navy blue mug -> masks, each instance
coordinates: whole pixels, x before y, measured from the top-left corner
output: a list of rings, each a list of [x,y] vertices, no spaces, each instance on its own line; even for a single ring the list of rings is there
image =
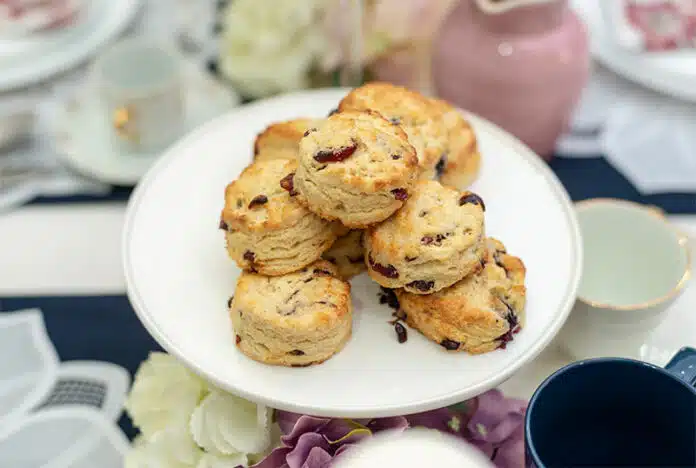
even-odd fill
[[[603,358],[581,361],[568,365],[547,378],[535,392],[527,408],[525,423],[526,462],[528,467],[538,468],[594,466],[623,466],[696,467],[696,349],[683,347],[672,359],[664,369],[641,361],[618,358]]]

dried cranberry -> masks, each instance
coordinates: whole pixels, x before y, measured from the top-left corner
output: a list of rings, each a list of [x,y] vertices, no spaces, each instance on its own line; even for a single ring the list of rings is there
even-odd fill
[[[394,291],[391,289],[380,287],[381,290],[379,294],[379,300],[380,304],[387,304],[389,307],[398,311],[400,307],[400,304],[396,295]]]
[[[227,302],[227,307],[228,309],[231,308],[231,305],[234,298],[234,296],[230,296]]]
[[[433,243],[434,242],[434,238],[430,236],[425,236],[421,238],[421,244],[424,245],[429,245]]]
[[[298,364],[291,364],[291,367],[298,367],[296,368],[308,367],[312,365],[313,364],[311,361],[310,363]]]
[[[219,223],[219,229],[224,230],[226,231],[229,227],[227,223],[223,220],[221,219]]]
[[[244,261],[245,260],[246,260],[250,262],[254,262],[255,260],[255,254],[252,252],[248,250],[243,254]]]
[[[445,339],[440,342],[440,345],[444,347],[446,349],[452,351],[456,350],[460,347],[460,343],[449,339]]]
[[[391,157],[394,160],[398,160],[402,157],[398,154],[392,154]]]
[[[447,153],[444,153],[438,162],[435,167],[436,174],[436,178],[439,179],[441,178],[444,172],[445,167],[447,163]]]
[[[235,336],[236,344],[239,344],[241,342],[241,338],[238,334]]]
[[[399,117],[395,117],[390,119],[390,123],[392,123],[394,125],[399,125],[401,123],[401,119]]]
[[[305,355],[305,352],[301,351],[303,350],[296,349],[289,352],[287,353],[294,356],[300,356]]]
[[[254,208],[256,206],[267,204],[268,200],[267,196],[263,195],[258,195],[252,199],[249,204],[248,207],[250,209]]]
[[[402,201],[404,201],[408,199],[408,193],[406,189],[402,188],[398,188],[391,190],[391,192],[397,200]]]
[[[333,276],[333,275],[330,271],[321,269],[314,269],[313,273],[317,276]]]
[[[314,157],[314,160],[320,163],[339,162],[349,158],[357,149],[357,144],[358,143],[354,142],[350,145],[335,149],[323,150],[316,153]]]
[[[293,172],[284,177],[280,182],[280,186],[285,190],[288,191],[290,196],[294,196],[298,194],[297,193],[294,189],[294,177],[295,173]]]
[[[506,349],[507,344],[512,341],[513,341],[514,337],[513,334],[516,333],[515,330],[511,329],[510,330],[502,335],[497,339],[500,343],[498,347],[500,349]]]
[[[482,199],[477,195],[473,193],[469,193],[462,196],[459,201],[459,205],[461,206],[465,204],[472,204],[481,206],[482,210],[485,211],[485,205]]]
[[[418,258],[417,256],[415,257],[406,256],[405,259],[407,262],[411,262],[416,260]]]
[[[401,323],[397,322],[393,324],[395,325],[394,326],[397,337],[399,343],[403,343],[407,341],[408,338],[406,329]]]
[[[397,269],[391,264],[385,266],[376,262],[370,257],[368,259],[369,263],[373,270],[390,279],[395,279],[399,278],[399,274]]]
[[[434,287],[434,281],[416,280],[415,281],[408,283],[406,286],[410,287],[414,289],[418,289],[419,291],[426,292],[430,290]]]

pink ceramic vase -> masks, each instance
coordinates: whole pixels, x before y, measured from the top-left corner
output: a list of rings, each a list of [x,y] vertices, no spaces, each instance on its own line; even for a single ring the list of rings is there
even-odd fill
[[[433,48],[433,76],[437,95],[457,105],[491,120],[518,137],[539,154],[547,158],[551,156],[557,140],[567,127],[573,109],[587,80],[589,68],[588,44],[585,29],[565,0],[460,0],[442,26]]]

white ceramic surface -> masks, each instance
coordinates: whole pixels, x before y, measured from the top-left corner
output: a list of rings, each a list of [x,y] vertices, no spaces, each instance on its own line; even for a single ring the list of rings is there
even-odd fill
[[[573,8],[577,11],[588,26],[593,54],[605,65],[626,78],[653,89],[678,98],[696,102],[696,50],[683,50],[659,53],[647,53],[635,52],[618,44],[614,37],[611,24],[607,23],[603,14],[600,2],[619,1],[617,0],[572,0]]]
[[[136,13],[140,4],[140,0],[90,0],[76,25],[59,30],[47,32],[20,39],[0,40],[0,92],[33,84],[74,67],[95,53],[102,46],[122,32],[131,21]]]
[[[343,351],[321,365],[298,369],[267,366],[250,360],[237,351],[225,305],[240,271],[226,255],[222,233],[217,229],[225,187],[249,163],[254,136],[272,121],[302,116],[323,117],[347,92],[333,89],[293,93],[245,106],[201,127],[170,149],[141,181],[131,199],[124,229],[123,255],[129,297],[142,322],[163,347],[186,363],[195,371],[229,391],[276,408],[319,415],[362,417],[385,416],[427,410],[467,399],[499,384],[539,353],[558,331],[573,303],[581,271],[581,244],[574,212],[565,191],[546,165],[520,142],[481,118],[470,116],[477,135],[484,161],[480,178],[473,187],[487,203],[487,233],[502,239],[510,251],[523,258],[528,268],[527,326],[506,349],[478,356],[449,353],[411,329],[408,342],[400,345],[388,321],[392,311],[378,302],[378,288],[365,274],[353,279],[354,335]]]
[[[130,38],[118,42],[103,52],[92,65],[90,74],[102,108],[102,118],[110,130],[111,142],[122,151],[137,152],[159,152],[174,142],[181,134],[184,127],[183,72],[183,59],[175,50],[151,40],[136,38]]]
[[[57,125],[54,137],[54,146],[65,162],[80,173],[92,178],[115,185],[135,185],[150,167],[160,154],[152,152],[131,152],[113,144],[111,128],[105,116],[105,110],[96,96],[94,88],[90,87],[80,96],[66,104],[56,121]],[[223,113],[239,104],[239,98],[235,93],[193,67],[187,66],[184,73],[184,102],[185,106],[184,125],[184,133],[206,121]]]
[[[415,428],[401,433],[385,432],[376,435],[358,444],[344,455],[340,456],[334,464],[335,468],[385,468],[389,467],[410,468],[420,468],[434,466],[468,468],[492,468],[496,466],[478,449],[459,438],[432,430],[420,428]]]
[[[558,337],[562,347],[577,359],[608,356],[639,358],[641,345],[664,318],[668,309],[684,290],[690,275],[690,252],[686,236],[670,225],[662,213],[654,208],[620,200],[598,199],[582,201],[576,205],[583,243],[584,260],[583,275],[578,292],[578,300]]]

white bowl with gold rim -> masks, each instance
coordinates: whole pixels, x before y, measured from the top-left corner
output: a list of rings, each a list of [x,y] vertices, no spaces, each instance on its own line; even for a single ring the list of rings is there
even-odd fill
[[[640,347],[647,337],[664,319],[671,305],[684,290],[690,276],[691,255],[687,236],[672,226],[659,209],[622,200],[606,199],[593,199],[577,203],[576,207],[583,243],[584,261],[582,278],[576,303],[559,336],[560,345],[576,359],[605,356],[640,357]]]

